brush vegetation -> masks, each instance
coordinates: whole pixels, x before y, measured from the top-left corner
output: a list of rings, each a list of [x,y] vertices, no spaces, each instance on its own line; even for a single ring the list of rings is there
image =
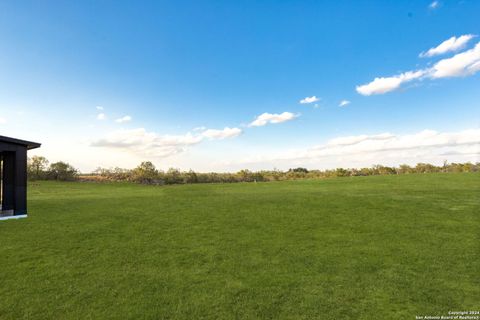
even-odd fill
[[[158,170],[152,162],[147,161],[143,162],[134,169],[114,168],[98,168],[91,174],[81,174],[70,164],[63,162],[50,163],[45,157],[35,156],[28,161],[28,176],[30,180],[58,180],[63,181],[76,180],[97,182],[112,181],[124,181],[158,185],[173,184],[212,183],[257,182],[309,179],[319,179],[337,177],[406,174],[421,173],[443,173],[480,172],[480,163],[449,163],[445,162],[441,167],[426,163],[419,163],[413,167],[405,164],[395,167],[377,165],[367,168],[352,168],[348,169],[340,168],[329,170],[310,170],[301,167],[288,169],[287,171],[275,170],[256,171],[244,170],[234,173],[220,173],[214,172],[202,173],[191,170],[187,171],[171,168],[166,171]]]

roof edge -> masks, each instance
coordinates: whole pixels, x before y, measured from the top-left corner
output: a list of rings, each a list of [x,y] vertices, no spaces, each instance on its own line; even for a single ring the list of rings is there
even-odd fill
[[[0,142],[3,142],[15,144],[19,145],[26,146],[28,150],[38,148],[42,145],[41,144],[36,142],[29,141],[13,138],[0,135]]]

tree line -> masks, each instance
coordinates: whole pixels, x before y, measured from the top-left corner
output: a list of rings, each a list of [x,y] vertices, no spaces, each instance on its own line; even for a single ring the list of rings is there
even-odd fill
[[[66,162],[60,162],[50,163],[45,157],[34,156],[28,160],[28,176],[30,180],[50,180],[71,181],[75,180],[100,182],[105,181],[123,181],[157,185],[174,184],[254,182],[308,179],[317,179],[337,177],[407,174],[419,173],[452,172],[480,172],[480,162],[474,163],[449,163],[445,162],[440,166],[424,163],[419,163],[414,166],[404,164],[397,167],[391,167],[380,165],[358,169],[354,168],[340,168],[328,170],[309,170],[305,168],[293,168],[285,171],[277,170],[268,170],[258,171],[242,170],[235,173],[218,173],[214,172],[204,173],[196,172],[192,170],[186,171],[171,168],[166,171],[159,170],[149,161],[143,162],[134,169],[114,168],[98,168],[90,174],[80,174],[78,170]]]
[[[57,162],[51,163],[44,157],[40,156],[35,156],[28,158],[27,167],[27,176],[29,180],[50,180],[69,181],[73,181],[79,179],[79,171],[69,164],[61,161]]]

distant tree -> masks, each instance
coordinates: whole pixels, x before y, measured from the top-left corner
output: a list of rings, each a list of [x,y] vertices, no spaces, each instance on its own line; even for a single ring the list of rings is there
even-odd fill
[[[300,167],[296,168],[292,168],[288,170],[291,172],[303,173],[307,173],[309,172],[308,169]]]
[[[41,156],[32,156],[34,157],[28,159],[27,168],[27,172],[29,179],[35,180],[44,179],[46,174],[46,172],[49,162],[45,157]]]
[[[91,173],[102,176],[107,176],[111,175],[111,174],[110,170],[105,168],[98,167]]]
[[[428,173],[439,172],[440,170],[440,168],[430,164],[426,163],[418,163],[415,167],[415,172],[420,173]]]
[[[61,162],[51,163],[47,172],[47,178],[53,180],[67,181],[71,181],[76,180],[78,173],[78,172],[74,167],[69,164],[65,162],[59,161]]]
[[[408,165],[407,164],[403,164],[401,165],[400,165],[397,171],[400,174],[408,174],[413,173],[414,169]]]
[[[395,173],[397,173],[395,168],[386,166],[379,165],[381,166],[377,166],[378,173],[381,175],[397,174]]]
[[[449,161],[445,160],[443,162],[442,172],[447,172],[448,166],[448,162]]]
[[[359,171],[359,175],[365,176],[369,176],[373,174],[373,172],[372,168],[361,168]]]
[[[196,173],[192,170],[190,170],[186,173],[185,174],[185,183],[198,183],[198,177]]]
[[[149,184],[153,183],[158,177],[158,172],[152,162],[148,161],[144,161],[146,162],[143,162],[133,170],[133,180],[137,182]]]
[[[380,165],[375,165],[369,168],[363,168],[357,169],[353,168],[347,169],[342,168],[325,170],[308,170],[304,168],[293,168],[286,171],[281,171],[277,169],[271,170],[256,171],[242,170],[236,173],[224,173],[212,172],[202,173],[191,171],[182,171],[178,169],[172,168],[165,172],[156,169],[154,165],[150,162],[142,162],[139,166],[134,169],[124,169],[120,168],[108,169],[99,168],[95,170],[94,175],[101,176],[101,179],[87,175],[81,177],[87,181],[90,179],[99,179],[97,181],[132,181],[141,183],[168,184],[199,183],[221,183],[275,181],[280,180],[313,179],[318,179],[338,177],[379,175],[406,174],[413,173],[448,172],[476,172],[480,171],[480,163],[447,163],[437,166],[425,163],[419,163],[414,167],[404,164],[397,167],[391,167]],[[35,171],[29,161],[29,171],[34,175]],[[57,179],[57,175],[50,173],[49,179]],[[53,170],[56,172],[62,170]]]
[[[337,168],[335,171],[335,176],[340,177],[345,177],[350,175],[350,172],[347,170],[343,168]]]
[[[180,183],[184,183],[184,179],[183,181],[181,171],[175,168],[169,168],[165,174],[165,179],[167,184],[173,184]]]
[[[237,172],[237,174],[238,180],[242,182],[253,182],[254,180],[253,174],[250,170],[244,169]]]
[[[468,162],[462,165],[462,172],[472,172],[476,171],[474,169],[475,166],[472,163]]]

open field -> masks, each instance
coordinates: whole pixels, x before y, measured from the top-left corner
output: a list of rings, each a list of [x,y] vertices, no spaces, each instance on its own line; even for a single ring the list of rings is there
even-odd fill
[[[415,319],[415,315],[433,315],[455,310],[480,310],[480,173],[465,174],[437,174],[340,178],[327,180],[201,185],[182,185],[161,187],[119,183],[114,184],[37,182],[29,185],[29,219],[0,222],[0,319],[292,319]]]

